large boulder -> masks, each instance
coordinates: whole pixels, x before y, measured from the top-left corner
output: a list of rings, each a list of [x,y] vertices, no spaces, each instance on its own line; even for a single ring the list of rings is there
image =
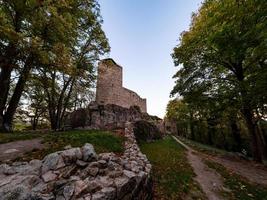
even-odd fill
[[[144,120],[140,120],[133,123],[133,128],[135,136],[138,142],[139,141],[148,141],[146,142],[152,141],[158,139],[160,139],[162,136],[163,135],[159,129],[154,123]]]
[[[82,148],[82,156],[84,161],[91,161],[96,159],[97,157],[97,155],[94,149],[93,145],[92,145],[88,143],[86,143]]]
[[[71,126],[71,128],[84,127],[86,126],[86,119],[88,118],[88,114],[86,109],[80,108],[82,109],[79,109],[70,114],[69,118],[70,116],[69,122]]]

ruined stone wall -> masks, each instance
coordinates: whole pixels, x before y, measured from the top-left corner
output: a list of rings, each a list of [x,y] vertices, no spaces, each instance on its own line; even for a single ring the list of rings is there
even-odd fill
[[[103,60],[99,63],[98,72],[97,86],[96,97],[96,103],[104,105],[109,104],[113,104],[118,105],[122,107],[128,108],[132,106],[139,106],[142,112],[147,112],[146,103],[146,99],[141,98],[138,94],[126,88],[124,88],[122,83],[123,81],[122,67],[118,65],[111,59],[107,59]]]
[[[104,153],[97,155],[94,150],[92,144],[86,144],[80,148],[72,148],[57,152],[48,155],[42,160],[33,160],[29,162],[18,162],[11,165],[4,164],[0,165],[0,200],[5,200],[9,199],[16,200],[31,200],[35,199],[42,200],[72,200],[76,199],[87,200],[132,200],[136,199],[141,200],[148,200],[152,199],[152,194],[151,165],[145,155],[141,153],[134,136],[132,125],[128,123],[125,129],[125,137],[126,137],[124,154],[120,156],[113,153]]]

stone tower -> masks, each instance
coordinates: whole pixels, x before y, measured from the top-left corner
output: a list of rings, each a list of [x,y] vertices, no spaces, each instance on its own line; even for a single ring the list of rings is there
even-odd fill
[[[118,105],[122,107],[128,108],[131,106],[139,106],[142,112],[147,112],[146,107],[146,99],[141,98],[138,94],[128,89],[123,87],[123,80],[122,67],[117,64],[113,59],[105,59],[101,61],[100,60],[98,67],[97,89],[96,92],[96,102],[101,105],[109,104],[113,104]]]

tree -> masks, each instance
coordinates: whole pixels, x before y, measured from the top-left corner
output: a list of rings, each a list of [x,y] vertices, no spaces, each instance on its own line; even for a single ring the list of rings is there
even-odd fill
[[[63,72],[71,76],[70,84],[73,80],[73,66],[84,66],[88,60],[83,58],[95,57],[108,51],[109,47],[105,35],[101,29],[101,22],[98,3],[94,0],[79,0],[75,1],[71,0],[55,1],[23,0],[20,1],[14,0],[0,2],[0,70],[0,131],[11,131],[13,118],[21,96],[32,71],[51,71]],[[11,74],[15,72],[18,76],[14,92],[10,91]],[[100,46],[104,47],[96,50],[94,48]],[[88,38],[90,38],[90,43],[87,45]]]
[[[110,48],[105,34],[101,28],[102,21],[99,10],[99,5],[90,3],[85,1],[81,1],[79,13],[76,13],[78,20],[78,33],[74,44],[70,49],[70,54],[66,54],[71,57],[71,63],[67,70],[64,69],[58,70],[60,66],[64,66],[64,59],[60,58],[58,62],[54,63],[49,67],[44,67],[40,69],[40,79],[47,97],[47,102],[51,127],[54,130],[58,130],[62,128],[62,123],[64,120],[67,110],[70,111],[73,106],[74,102],[71,102],[75,93],[79,93],[79,89],[83,92],[86,92],[86,89],[90,89],[94,86],[95,76],[95,63],[99,60],[99,56],[103,55],[108,52],[109,52]],[[82,86],[84,90],[81,90]]]
[[[22,97],[22,101],[26,103],[22,104],[27,108],[23,109],[23,110],[27,118],[31,121],[32,129],[36,130],[39,123],[40,119],[46,120],[47,116],[47,105],[45,100],[46,96],[42,86],[36,76],[32,75],[29,81],[27,82],[26,87],[26,91],[25,91],[23,96]]]
[[[266,115],[266,97],[267,93],[266,64],[267,47],[266,43],[267,35],[266,17],[267,7],[267,2],[260,0],[228,0],[222,1],[210,0],[206,0],[197,13],[193,14],[190,29],[182,34],[180,40],[180,44],[174,48],[173,57],[175,65],[184,65],[173,77],[177,79],[176,84],[172,92],[173,95],[178,93],[186,98],[189,96],[195,95],[216,100],[216,104],[223,104],[227,106],[233,105],[237,106],[242,114],[251,137],[254,159],[261,162],[262,160],[264,141],[257,130],[257,123],[256,112],[260,111],[262,116]]]

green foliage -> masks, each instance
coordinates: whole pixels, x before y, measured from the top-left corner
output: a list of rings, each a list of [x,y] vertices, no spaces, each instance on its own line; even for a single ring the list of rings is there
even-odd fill
[[[53,152],[63,150],[65,146],[70,145],[73,147],[82,147],[85,143],[89,143],[93,144],[95,149],[97,153],[110,152],[121,153],[123,150],[123,143],[124,139],[109,132],[105,131],[90,130],[88,131],[79,131],[57,132],[40,133],[15,132],[11,134],[0,134],[0,143],[6,143],[21,140],[27,140],[37,138],[41,138],[45,148],[41,150],[34,150],[28,153],[24,156],[17,159],[17,160],[21,160],[26,161],[34,159],[42,159],[46,155]]]
[[[122,152],[123,150],[123,140],[121,137],[115,136],[112,133],[103,131],[91,130],[93,131],[75,131],[61,132],[50,134],[44,137],[44,143],[52,145],[52,151],[62,150],[64,146],[68,145],[69,144],[73,147],[80,147],[84,145],[86,143],[92,143],[98,153],[101,152]]]
[[[238,175],[228,171],[226,168],[219,164],[211,161],[206,160],[205,163],[211,168],[215,169],[224,179],[224,184],[226,188],[230,189],[230,192],[224,193],[225,197],[230,200],[240,200],[238,199],[247,200],[255,200],[266,199],[267,195],[267,189],[261,186],[250,183],[246,180],[245,180]]]
[[[49,116],[53,129],[57,129],[61,128],[60,124],[67,110],[75,107],[73,102],[81,97],[84,102],[85,93],[91,90],[94,85],[95,75],[95,65],[99,58],[110,50],[107,38],[101,27],[102,21],[99,5],[96,0],[79,0],[75,1],[71,0],[53,1],[24,0],[22,1],[12,0],[10,1],[0,1],[0,66],[1,70],[0,75],[0,121],[2,129],[11,130],[13,117],[26,83],[31,78],[35,78],[35,84],[42,85],[42,89],[45,93],[46,97],[46,105],[49,109]],[[13,81],[16,89],[12,91],[9,84]],[[31,102],[35,96],[29,95]],[[15,75],[14,82],[11,75]]]
[[[145,153],[153,166],[153,171],[152,176],[155,186],[155,198],[158,199],[174,200],[181,199],[186,199],[186,197],[191,197],[188,199],[205,199],[205,197],[198,185],[193,181],[194,174],[190,164],[186,161],[186,157],[184,148],[176,143],[171,137],[168,137],[163,140],[159,140],[151,143],[142,143],[140,147],[143,153]]]
[[[267,5],[266,1],[258,0],[248,0],[244,1],[228,0],[223,1],[209,0],[205,0],[198,12],[193,14],[190,29],[182,33],[180,39],[180,44],[175,47],[172,55],[175,65],[183,65],[174,76],[176,80],[176,84],[171,93],[173,95],[178,94],[183,97],[183,100],[198,117],[207,121],[208,127],[209,143],[212,143],[211,135],[215,133],[215,127],[227,118],[238,121],[238,117],[242,115],[253,142],[253,152],[258,161],[261,160],[260,156],[263,142],[257,134],[259,134],[256,129],[258,121],[262,120],[266,115],[267,85],[267,81],[266,77],[267,73],[266,61],[267,49],[267,28],[266,19]]]
[[[188,120],[190,118],[189,114],[189,110],[188,106],[184,101],[175,99],[174,100],[170,100],[167,106],[167,109],[166,116],[168,119],[179,120],[179,121],[184,120]]]
[[[12,134],[0,133],[0,144],[7,143],[20,140],[27,140],[37,138],[41,136],[41,134],[35,133],[27,133],[19,132],[15,132]]]

